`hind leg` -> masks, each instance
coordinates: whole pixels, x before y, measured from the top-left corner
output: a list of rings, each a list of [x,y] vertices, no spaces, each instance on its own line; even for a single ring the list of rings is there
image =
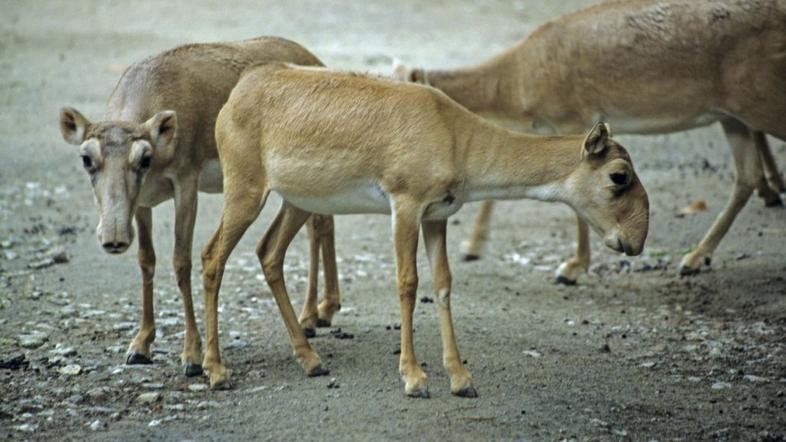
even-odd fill
[[[227,259],[234,248],[244,233],[257,217],[263,206],[268,191],[260,192],[253,185],[240,188],[225,185],[224,207],[220,223],[218,228],[202,252],[206,341],[206,349],[202,364],[203,369],[208,371],[211,388],[229,387],[229,374],[221,359],[219,350],[217,316],[218,302],[218,295]]]
[[[466,242],[462,244],[463,256],[463,261],[472,261],[480,259],[488,238],[489,224],[494,205],[494,201],[488,200],[482,202],[480,209],[476,218],[474,226],[469,238]]]
[[[786,187],[778,168],[764,133],[757,131],[753,133],[754,141],[759,152],[764,172],[764,176],[758,188],[758,193],[765,201],[766,206],[770,207],[775,206],[782,206],[783,204],[779,196],[780,193],[786,192]]]
[[[684,275],[697,273],[703,262],[709,265],[712,254],[719,243],[728,231],[735,218],[745,205],[753,191],[763,178],[759,153],[755,146],[752,131],[743,123],[737,120],[727,120],[722,122],[725,133],[730,145],[736,168],[736,176],[734,189],[727,204],[695,250],[684,257],[680,265],[680,274]]]
[[[315,216],[311,217],[314,220],[315,232],[320,238],[324,275],[324,287],[323,298],[318,307],[318,314],[317,327],[327,327],[331,326],[333,315],[341,309],[337,267],[336,263],[335,240],[334,222],[332,216]]]
[[[328,370],[323,368],[319,357],[310,346],[299,324],[287,293],[284,279],[283,264],[286,251],[292,239],[309,217],[310,213],[297,208],[284,201],[278,214],[268,230],[258,244],[256,251],[267,282],[274,296],[289,335],[290,341],[296,357],[308,376],[318,376],[328,374]]]
[[[319,263],[319,257],[321,238],[315,231],[314,224],[315,214],[306,223],[309,242],[309,267],[307,292],[301,313],[298,321],[305,336],[310,338],[316,336],[317,318],[317,297],[318,285]]]

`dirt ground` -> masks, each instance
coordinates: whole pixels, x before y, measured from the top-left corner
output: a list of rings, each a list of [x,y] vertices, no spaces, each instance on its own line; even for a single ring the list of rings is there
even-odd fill
[[[389,72],[392,56],[425,67],[450,67],[479,62],[525,36],[544,20],[591,3],[585,0],[553,2],[483,0],[474,2],[432,1],[365,2],[180,0],[132,2],[76,1],[3,2],[0,23],[0,357],[0,438],[6,440],[401,440],[786,440],[786,213],[753,197],[715,254],[711,268],[692,278],[679,278],[675,271],[681,255],[696,244],[726,201],[734,177],[727,145],[718,126],[665,136],[619,137],[629,149],[651,200],[651,228],[644,256],[631,259],[609,251],[593,236],[593,267],[575,288],[552,283],[554,267],[570,254],[575,241],[573,216],[565,206],[531,202],[500,203],[486,258],[478,262],[461,263],[458,243],[467,236],[478,205],[469,205],[455,216],[449,230],[454,285],[453,307],[458,343],[481,396],[475,400],[450,396],[433,303],[419,302],[415,314],[417,353],[430,377],[431,400],[407,399],[398,375],[399,313],[388,219],[383,216],[344,216],[336,219],[343,308],[330,329],[321,329],[312,343],[331,372],[328,377],[306,378],[292,356],[283,325],[253,253],[255,244],[274,214],[277,202],[269,205],[232,255],[221,294],[220,324],[222,352],[232,373],[233,390],[206,391],[206,377],[184,378],[178,363],[183,334],[182,309],[171,266],[173,211],[171,201],[154,210],[157,253],[155,365],[124,366],[124,353],[137,325],[141,282],[134,249],[116,258],[101,251],[93,235],[97,219],[88,182],[75,148],[62,142],[57,126],[58,108],[71,104],[92,119],[100,118],[121,66],[181,43],[280,35],[301,43],[332,67]],[[300,235],[287,256],[287,278],[296,311],[302,306],[307,264],[306,235]],[[222,198],[202,195],[194,247],[199,251],[216,225]],[[419,297],[433,297],[425,253],[421,253]],[[195,256],[193,280],[200,327],[202,313],[200,263]],[[696,200],[705,200],[709,210],[679,219],[676,211]],[[786,166],[786,143],[770,140],[778,162]],[[354,339],[335,339],[332,329],[351,333]]]

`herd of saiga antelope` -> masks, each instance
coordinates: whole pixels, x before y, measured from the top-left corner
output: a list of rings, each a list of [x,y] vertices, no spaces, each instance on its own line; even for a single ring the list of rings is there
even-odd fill
[[[256,248],[261,267],[283,317],[296,357],[309,377],[328,373],[306,339],[319,326],[327,326],[340,308],[331,214],[380,213],[391,214],[401,312],[400,370],[408,396],[428,397],[427,378],[414,355],[412,318],[417,285],[416,252],[421,229],[430,262],[443,347],[443,360],[454,394],[471,398],[478,395],[456,347],[450,308],[451,275],[446,254],[446,219],[468,201],[529,198],[567,203],[577,213],[579,241],[576,255],[557,269],[558,282],[571,283],[589,267],[588,224],[615,250],[632,256],[641,253],[648,230],[648,199],[626,150],[613,139],[607,120],[621,133],[655,134],[671,132],[721,122],[736,165],[736,179],[730,200],[699,245],[681,261],[680,273],[692,274],[705,264],[755,188],[768,206],[779,204],[784,185],[768,146],[765,133],[786,141],[786,0],[645,0],[607,2],[551,21],[508,50],[479,65],[464,69],[432,71],[395,66],[393,79],[327,70],[307,49],[281,38],[260,38],[241,42],[185,45],[135,63],[126,70],[111,96],[104,121],[91,122],[73,108],[63,108],[59,124],[65,140],[78,146],[93,187],[99,212],[98,241],[108,253],[123,253],[133,240],[132,216],[136,221],[143,283],[143,311],[139,331],[128,349],[127,364],[150,364],[150,346],[155,336],[152,296],[155,258],[151,235],[152,207],[173,197],[175,202],[175,243],[173,263],[185,310],[186,331],[182,359],[188,377],[208,371],[211,387],[228,386],[228,373],[218,353],[217,295],[227,259],[246,229],[257,218],[271,190],[281,195],[283,206]],[[222,192],[225,201],[219,226],[202,253],[207,349],[203,357],[194,316],[190,282],[192,242],[198,191]],[[308,295],[298,321],[284,285],[283,260],[290,241],[305,222],[308,226],[311,257]],[[465,256],[478,257],[492,203],[485,202]],[[325,265],[325,297],[317,306],[316,289],[320,251]],[[549,131],[559,136],[526,135],[490,124],[483,116],[532,132]]]

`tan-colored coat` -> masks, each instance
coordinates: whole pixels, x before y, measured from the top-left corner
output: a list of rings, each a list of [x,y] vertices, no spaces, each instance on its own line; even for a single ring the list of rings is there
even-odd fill
[[[648,225],[648,200],[624,148],[611,139],[608,126],[599,123],[585,136],[543,137],[519,134],[498,128],[466,110],[434,88],[359,75],[273,63],[251,69],[240,80],[219,115],[216,126],[216,140],[224,174],[225,204],[220,226],[203,252],[205,297],[217,297],[226,259],[248,226],[257,217],[271,191],[279,193],[286,203],[257,249],[265,276],[279,305],[290,305],[283,279],[283,257],[290,240],[310,214],[375,213],[391,214],[396,255],[398,288],[402,313],[400,369],[408,395],[427,396],[426,377],[417,363],[412,344],[412,313],[417,285],[416,250],[421,226],[433,273],[444,350],[443,360],[451,379],[451,392],[464,396],[476,396],[469,372],[463,367],[455,342],[449,304],[451,279],[445,247],[446,219],[466,202],[489,198],[531,198],[563,202],[572,206],[604,239],[610,248],[633,255],[642,252]],[[213,385],[226,381],[226,370],[220,360],[218,346],[208,346],[204,362]],[[321,369],[319,358],[300,336],[292,337],[297,357],[308,372]],[[290,330],[297,328],[293,312],[284,316]],[[217,327],[211,321],[207,338]]]
[[[695,250],[683,259],[680,271],[693,274],[708,259],[755,187],[768,205],[779,204],[784,186],[763,134],[786,139],[786,31],[786,0],[628,0],[605,2],[552,20],[506,51],[475,67],[452,70],[396,69],[396,76],[412,81],[425,82],[440,89],[472,111],[525,131],[580,133],[599,120],[608,121],[618,133],[655,134],[689,129],[721,121],[730,143],[738,174],[730,202]],[[558,278],[571,283],[590,264],[586,228],[580,221],[578,255],[560,267]],[[489,203],[482,210],[467,251],[471,257],[480,255],[491,207]],[[767,180],[763,180],[762,161]]]
[[[279,38],[265,37],[240,42],[184,45],[132,64],[121,77],[110,98],[104,119],[93,124],[72,107],[61,110],[60,127],[65,140],[80,146],[80,155],[93,187],[100,220],[97,230],[98,241],[108,253],[123,253],[133,240],[134,230],[130,221],[135,217],[139,236],[139,258],[143,281],[143,312],[138,333],[129,346],[127,363],[150,363],[150,345],[155,337],[153,306],[153,277],[155,270],[155,254],[152,242],[152,207],[169,199],[175,199],[175,246],[173,263],[185,309],[186,331],[182,358],[188,376],[201,373],[201,342],[194,319],[190,282],[192,239],[197,206],[197,191],[222,192],[222,177],[215,146],[214,129],[216,116],[244,69],[252,65],[272,61],[283,61],[307,65],[323,65],[316,57],[298,44]],[[321,244],[324,254],[327,304],[320,305],[320,316],[327,324],[338,306],[338,291],[333,244],[332,217],[313,219],[309,226],[312,242],[312,267],[309,292],[315,292],[318,254]],[[315,307],[303,320],[305,328],[313,328],[317,319]]]

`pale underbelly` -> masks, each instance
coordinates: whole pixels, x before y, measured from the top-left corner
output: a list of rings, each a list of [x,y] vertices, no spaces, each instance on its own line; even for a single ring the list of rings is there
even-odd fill
[[[621,114],[610,114],[601,118],[610,124],[613,132],[623,134],[660,134],[681,131],[706,126],[727,117],[723,114],[714,112],[708,112],[702,114],[687,116],[679,116],[676,112],[674,115],[649,117],[632,116]]]
[[[289,203],[305,211],[326,215],[357,214],[391,214],[393,204],[388,193],[376,184],[364,184],[346,188],[334,193],[315,196],[308,196],[300,195],[280,189],[272,189]],[[425,207],[422,216],[422,220],[434,220],[445,219],[459,210],[462,205],[461,201],[452,195],[444,200],[432,202]]]

